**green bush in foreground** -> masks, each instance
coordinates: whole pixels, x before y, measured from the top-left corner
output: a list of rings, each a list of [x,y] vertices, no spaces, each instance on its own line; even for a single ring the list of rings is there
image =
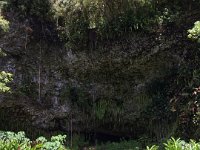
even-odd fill
[[[197,142],[193,140],[190,140],[190,142],[185,142],[184,140],[171,138],[164,143],[159,146],[155,145],[151,146],[152,147],[147,146],[146,149],[147,150],[200,150],[200,142]],[[110,143],[108,143],[103,145],[97,146],[96,150],[142,150],[145,148],[142,148],[141,144],[136,141],[132,140],[128,141],[122,141],[119,143],[114,143],[116,142]]]
[[[64,142],[66,138],[66,135],[63,135],[53,136],[51,138],[49,142],[46,138],[42,137],[37,138],[35,141],[32,141],[26,137],[24,132],[20,132],[16,133],[12,132],[0,132],[0,150],[66,150],[68,149],[64,146]]]
[[[148,147],[147,145],[147,150],[161,150],[159,149],[163,150],[161,149],[168,150],[200,150],[200,142],[197,142],[193,140],[189,140],[191,141],[188,143],[182,140],[178,139],[177,140],[173,138],[172,138],[168,140],[166,140],[168,141],[161,146],[163,146],[162,148],[158,146],[154,145],[152,147]]]

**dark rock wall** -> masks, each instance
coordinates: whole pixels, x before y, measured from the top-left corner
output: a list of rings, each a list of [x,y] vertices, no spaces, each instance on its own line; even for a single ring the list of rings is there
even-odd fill
[[[12,107],[18,106],[22,107],[23,113],[30,117],[26,118],[30,124],[40,129],[69,131],[72,123],[74,131],[85,132],[93,131],[110,134],[135,137],[147,133],[158,138],[162,138],[169,136],[175,132],[177,125],[176,113],[172,113],[169,101],[173,94],[173,87],[180,65],[185,61],[184,59],[190,49],[191,44],[187,39],[187,34],[186,29],[167,29],[160,33],[135,33],[126,38],[117,40],[113,42],[109,41],[102,43],[98,43],[98,48],[91,51],[84,49],[77,51],[65,48],[62,44],[48,41],[43,38],[39,40],[34,39],[33,35],[25,32],[24,27],[25,22],[19,22],[13,18],[11,21],[11,27],[10,32],[5,34],[0,40],[1,47],[6,51],[8,55],[0,60],[1,68],[14,74],[14,81],[11,85],[13,90],[12,94],[5,96],[1,106],[2,110],[8,109],[7,103],[12,101]],[[153,107],[156,102],[161,104],[160,110]],[[152,119],[155,113],[159,117]],[[174,117],[165,116],[167,113]],[[38,31],[33,31],[34,35]],[[13,111],[17,118],[16,112]],[[3,122],[7,123],[8,119]],[[159,111],[163,112],[159,114]]]

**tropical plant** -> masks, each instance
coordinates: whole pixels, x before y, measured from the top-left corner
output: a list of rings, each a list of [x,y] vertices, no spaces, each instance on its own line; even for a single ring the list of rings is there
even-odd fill
[[[183,149],[185,144],[187,144],[185,142],[179,139],[175,140],[177,139],[172,138],[170,139],[165,143],[164,142],[165,148],[165,150],[182,150]]]
[[[24,132],[20,132],[16,133],[12,132],[0,132],[0,149],[3,150],[40,150],[66,150],[68,149],[64,146],[65,138],[66,140],[66,135],[63,135],[53,136],[51,138],[49,142],[46,138],[42,137],[37,138],[35,141],[32,141],[26,137]]]
[[[167,139],[166,143],[164,143],[161,147],[154,145],[152,147],[148,147],[148,145],[146,149],[149,150],[154,150],[163,149],[161,148],[162,146],[164,150],[200,150],[200,143],[193,140],[189,140],[191,141],[189,143],[184,141],[184,140],[172,138],[168,140]]]
[[[148,146],[147,145],[147,150],[158,150],[159,146],[154,145],[150,147]]]

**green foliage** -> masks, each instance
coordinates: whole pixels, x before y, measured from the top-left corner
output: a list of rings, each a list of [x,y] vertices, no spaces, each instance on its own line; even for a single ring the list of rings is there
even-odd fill
[[[7,83],[11,81],[12,81],[12,74],[8,73],[5,72],[5,71],[1,71],[3,72],[0,72],[0,92],[6,92],[10,91],[10,87],[7,86]]]
[[[60,39],[66,42],[66,45],[74,48],[88,46],[88,42],[91,40],[88,36],[89,29],[95,29],[97,34],[97,40],[99,41],[107,39],[119,38],[125,34],[138,30],[151,30],[158,29],[157,27],[167,24],[169,22],[175,22],[180,15],[182,10],[189,10],[185,7],[186,2],[191,8],[198,6],[199,2],[198,0],[190,2],[186,0],[184,2],[180,0],[174,1],[140,0],[117,0],[113,1],[103,0],[39,0],[19,0],[15,1],[11,0],[8,0],[8,8],[14,10],[18,13],[24,18],[29,16],[33,16],[37,18],[42,22],[46,21],[54,23],[59,35]]]
[[[38,0],[19,0],[15,1],[11,0],[7,0],[8,2],[7,10],[8,9],[16,10],[21,18],[24,18],[28,16],[34,16],[38,17],[41,21],[48,20],[50,15],[50,6],[51,8],[50,1],[48,0],[42,0],[44,1]]]
[[[12,132],[0,132],[0,149],[5,150],[19,150],[17,149],[24,150],[67,150],[64,145],[64,142],[66,138],[66,135],[60,135],[51,137],[51,140],[49,141],[43,137],[39,137],[36,141],[32,141],[26,137],[24,132],[20,132],[16,133]]]
[[[200,21],[196,21],[194,24],[194,27],[192,29],[188,30],[189,33],[188,38],[195,40],[199,43],[200,43]]]
[[[12,82],[12,74],[8,73],[5,72],[5,71],[1,71],[3,72],[0,72],[0,94],[2,92],[6,92],[10,91],[10,87],[7,86],[7,82],[8,84],[11,80]],[[1,23],[0,25],[5,32],[7,30],[7,26],[6,28],[7,25],[3,26],[5,25],[1,26]],[[0,50],[0,56],[6,56],[6,54],[1,51],[1,48]]]
[[[149,0],[117,0],[113,1],[103,0],[45,0],[42,1],[38,0],[31,1],[33,0],[18,0],[17,4],[11,0],[9,0],[9,8],[14,9],[24,17],[30,16],[34,16],[38,18],[42,21],[49,21],[54,23],[57,30],[59,34],[60,39],[66,42],[66,45],[74,48],[87,46],[90,40],[88,36],[89,29],[95,29],[97,36],[97,40],[100,41],[107,39],[111,39],[118,38],[124,35],[137,30],[150,30],[164,24],[175,21],[179,13],[178,9],[174,9],[174,3],[165,1],[159,2],[155,0],[147,1]],[[179,6],[181,2],[177,2],[177,6]]]
[[[96,118],[100,120],[104,118],[106,111],[109,107],[108,101],[107,103],[105,100],[103,101],[104,100],[100,101],[96,104],[94,110],[95,108],[95,116],[98,117]]]
[[[73,142],[72,147],[71,149],[74,150],[78,150],[82,147],[87,146],[85,145],[89,145],[89,141],[85,141],[84,137],[81,136],[77,134],[74,134],[72,140],[72,144]]]
[[[159,147],[155,145],[154,145],[150,147],[148,146],[147,145],[147,150],[158,150]]]
[[[174,12],[171,10],[167,8],[164,8],[163,11],[159,11],[157,15],[157,22],[160,26],[165,25],[171,22],[175,22],[175,21],[180,14],[178,13],[180,12]]]
[[[200,101],[199,96],[200,96],[198,91],[200,83],[200,71],[199,67],[200,65],[199,60],[200,52],[198,48],[199,46],[198,42],[200,42],[200,21],[198,21],[194,23],[194,27],[193,28],[188,30],[188,38],[196,42],[197,42],[197,44],[193,43],[189,46],[189,44],[188,44],[190,51],[188,51],[189,59],[185,60],[182,64],[178,70],[177,85],[178,88],[181,88],[183,94],[184,93],[185,94],[184,99],[180,97],[178,104],[176,107],[176,110],[179,110],[180,114],[179,117],[180,123],[178,128],[177,133],[180,137],[189,138],[197,138],[199,135],[197,131],[199,125],[200,119],[200,113],[199,105]]]
[[[9,21],[5,20],[3,16],[0,15],[0,28],[5,32],[7,32],[9,29]]]
[[[168,143],[164,143],[165,147],[165,150],[182,150],[183,146],[184,148],[185,142],[179,139],[175,140],[176,139],[172,138],[171,139],[166,142]]]
[[[191,141],[188,143],[183,140],[171,138],[172,139],[167,140],[167,142],[165,143],[160,147],[155,145],[151,146],[153,147],[148,147],[147,145],[147,150],[155,150],[162,149],[161,147],[164,146],[163,147],[164,150],[200,150],[200,143],[193,140],[189,140]]]
[[[97,146],[97,150],[139,150],[141,146],[139,143],[133,140],[129,140],[131,141],[122,141],[119,143],[114,142],[110,143],[107,143],[104,145]]]
[[[5,71],[1,71],[3,72],[0,72],[0,93],[2,92],[6,92],[10,91],[10,89],[6,84],[11,81],[12,81],[12,74],[8,73],[5,72]],[[1,29],[5,32],[7,32],[9,29],[9,22],[3,18],[4,17],[0,15],[0,29]],[[6,56],[6,54],[2,52],[1,48],[0,50],[0,56]]]
[[[0,132],[0,149],[12,149],[14,150],[19,148],[19,147],[23,149],[27,149],[25,148],[29,147],[30,143],[30,140],[25,137],[25,133],[24,132],[20,132],[16,134],[12,132]]]
[[[57,24],[57,27],[61,34],[64,39],[75,41],[81,41],[85,44],[83,41],[87,41],[87,30],[95,28],[98,35],[99,40],[108,39],[118,38],[129,32],[146,29],[148,30],[154,26],[166,24],[168,22],[172,22],[176,19],[179,14],[177,9],[173,9],[175,3],[162,1],[162,2],[142,0],[122,0],[124,1],[117,0],[113,1],[103,0],[85,0],[81,1],[77,0],[65,1],[67,0],[62,0],[60,1],[54,1],[52,4],[51,10],[54,18]]]

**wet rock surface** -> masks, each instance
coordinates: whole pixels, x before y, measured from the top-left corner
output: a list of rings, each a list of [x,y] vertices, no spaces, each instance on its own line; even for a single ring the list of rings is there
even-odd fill
[[[155,91],[151,91],[153,83],[158,81],[161,86],[163,81],[170,84],[173,79],[180,64],[184,61],[184,57],[188,54],[190,47],[187,40],[185,29],[173,32],[166,30],[163,34],[136,33],[126,39],[113,42],[101,43],[97,50],[89,52],[87,50],[73,51],[55,43],[49,43],[43,39],[36,41],[32,36],[24,32],[23,27],[26,23],[20,23],[13,19],[10,31],[0,39],[0,46],[8,55],[0,60],[1,65],[0,69],[13,73],[14,77],[14,81],[11,85],[14,92],[8,96],[1,97],[1,109],[5,110],[9,108],[15,108],[17,105],[25,115],[27,120],[34,126],[41,129],[50,130],[59,130],[68,131],[72,129],[75,131],[89,131],[105,132],[111,134],[125,135],[142,134],[140,129],[144,128],[144,132],[150,130],[150,126],[149,122],[143,122],[144,113],[149,106],[154,102],[153,95]],[[148,131],[157,134],[156,130],[163,131],[159,126],[153,131]],[[18,110],[13,111],[13,115],[18,117]],[[159,124],[166,124],[166,121],[160,120]],[[157,88],[167,88],[162,86]],[[70,127],[73,123],[73,128]]]

